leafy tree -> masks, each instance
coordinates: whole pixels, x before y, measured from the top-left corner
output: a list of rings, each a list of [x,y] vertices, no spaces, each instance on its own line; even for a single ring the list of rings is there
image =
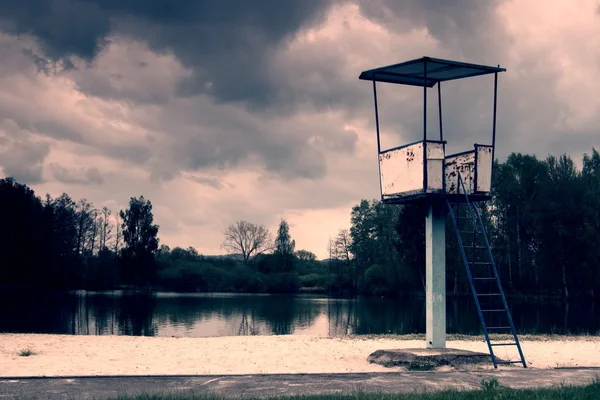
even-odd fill
[[[257,256],[272,250],[273,246],[273,241],[270,231],[264,225],[256,225],[246,221],[237,221],[236,223],[228,226],[224,231],[224,241],[221,246],[231,254],[241,255],[244,265],[248,266],[254,261]]]
[[[78,235],[77,227],[76,204],[74,200],[67,194],[63,192],[56,200],[47,195],[45,206],[45,211],[47,218],[47,231],[50,237],[50,241],[52,249],[49,259],[53,282],[52,286],[62,288],[71,288],[80,283],[80,281],[77,277],[81,265],[79,262],[79,256],[76,252],[76,247]]]
[[[158,248],[157,252],[157,256],[166,256],[170,255],[171,251],[170,247],[167,245],[163,244]]]
[[[492,191],[493,197],[491,212],[491,217],[495,222],[494,226],[489,234],[494,253],[495,260],[501,276],[507,283],[507,289],[518,291],[532,287],[539,288],[541,284],[541,272],[536,261],[536,257],[539,245],[535,233],[539,205],[541,201],[541,189],[547,176],[547,168],[545,164],[533,156],[512,153],[503,164],[495,165]]]
[[[351,223],[350,234],[352,238],[352,243],[351,250],[354,255],[357,265],[364,269],[377,262],[378,256],[375,243],[377,234],[376,230],[374,206],[375,200],[371,203],[366,200],[362,200],[358,205],[353,207],[351,213]]]
[[[122,226],[123,236],[125,247],[122,252],[124,267],[124,280],[137,286],[150,284],[154,281],[155,275],[155,268],[154,257],[158,247],[158,240],[157,236],[159,227],[153,223],[152,203],[141,195],[140,198],[131,197],[129,204],[129,208],[124,211],[120,210],[120,216],[123,221]]]
[[[176,247],[169,251],[169,255],[174,259],[193,260],[199,259],[201,256],[195,248],[191,247],[184,249],[180,247]],[[161,246],[161,249],[163,249],[163,246]]]
[[[404,205],[400,208],[395,227],[398,239],[396,243],[397,250],[400,255],[400,261],[410,272],[409,276],[404,276],[405,287],[410,287],[415,291],[420,288],[425,292],[425,218],[427,210],[423,204],[411,204],[409,205]]]
[[[12,178],[0,179],[0,227],[0,283],[12,285],[25,283],[31,285],[37,283],[42,265],[38,252],[32,250],[40,247],[42,240],[39,223],[41,219],[43,208],[40,200],[31,189],[24,185],[18,183]]]
[[[376,200],[371,201],[363,200],[352,209],[350,234],[351,238],[351,252],[354,257],[353,279],[355,287],[366,285],[366,270],[375,264],[379,265],[380,270],[384,271],[397,286],[399,280],[404,273],[404,265],[401,259],[398,244],[400,238],[396,229],[396,224],[399,217],[400,207],[392,205],[386,205]],[[363,287],[361,290],[370,291]]]
[[[567,155],[563,155],[558,158],[550,155],[546,161],[548,178],[543,187],[542,197],[546,200],[539,205],[536,235],[541,244],[541,251],[536,261],[546,269],[545,276],[551,277],[553,282],[561,282],[560,287],[565,298],[570,297],[569,287],[575,283],[582,268],[571,268],[571,265],[583,266],[586,247],[580,239],[584,234],[585,223],[580,201],[584,196],[583,188],[580,177],[573,161]]]
[[[278,272],[290,272],[294,269],[295,259],[295,241],[291,239],[288,222],[282,219],[279,226],[274,246],[275,249],[274,254],[278,264]]]
[[[307,250],[301,249],[296,252],[296,256],[300,261],[305,262],[312,262],[316,261],[317,258],[315,254]]]
[[[600,258],[600,225],[600,154],[594,148],[591,155],[585,154],[583,158],[582,183],[584,194],[583,192],[582,204],[584,224],[581,241],[586,243],[585,259],[582,268],[584,272],[582,275],[583,281],[583,287],[593,296],[596,289],[600,289],[600,269],[597,265],[597,262]]]

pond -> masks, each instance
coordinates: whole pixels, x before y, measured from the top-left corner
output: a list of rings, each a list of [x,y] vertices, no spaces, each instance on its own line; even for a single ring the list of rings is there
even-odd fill
[[[149,295],[135,295],[125,292],[110,292],[38,293],[0,294],[0,332],[69,334],[80,335],[117,335],[195,337],[246,335],[309,335],[328,336],[376,334],[404,334],[425,332],[425,304],[423,298],[409,297],[394,299],[366,297],[343,299],[317,295],[222,294],[189,294],[160,292]],[[600,313],[594,302],[528,301],[508,299],[518,333],[598,334],[600,330]],[[480,326],[472,298],[448,298],[447,311],[448,333],[479,334]]]

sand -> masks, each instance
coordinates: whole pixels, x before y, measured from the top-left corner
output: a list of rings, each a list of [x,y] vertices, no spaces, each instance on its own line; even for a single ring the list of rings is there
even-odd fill
[[[247,336],[200,338],[139,337],[123,336],[83,336],[32,334],[0,334],[0,377],[125,375],[230,374],[311,373],[391,372],[396,369],[367,363],[368,355],[379,349],[424,348],[424,340],[403,340],[397,337],[354,337],[332,338],[309,336]],[[530,368],[548,368],[572,366],[600,366],[600,337],[570,338],[544,340],[522,340],[522,347]],[[474,351],[487,352],[487,346],[483,340],[458,340],[447,342],[447,347]],[[496,353],[500,357],[515,359],[516,351],[508,347]],[[30,348],[35,354],[27,357],[19,356],[19,351]],[[519,368],[514,365],[500,368]]]

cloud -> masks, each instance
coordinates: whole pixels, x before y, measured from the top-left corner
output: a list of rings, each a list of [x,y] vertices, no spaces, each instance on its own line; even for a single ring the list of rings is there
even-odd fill
[[[213,188],[218,189],[223,189],[225,185],[222,181],[217,178],[213,177],[209,177],[191,176],[190,179],[202,185],[206,185]]]
[[[21,129],[13,120],[2,118],[0,121],[0,166],[6,175],[14,178],[21,183],[30,184],[42,183],[43,162],[49,152],[49,144],[45,141],[35,137],[31,133]]]
[[[87,185],[95,184],[99,185],[102,184],[104,180],[99,170],[93,167],[88,168],[84,167],[75,169],[68,169],[56,163],[51,163],[47,166],[50,172],[57,181],[68,184]]]

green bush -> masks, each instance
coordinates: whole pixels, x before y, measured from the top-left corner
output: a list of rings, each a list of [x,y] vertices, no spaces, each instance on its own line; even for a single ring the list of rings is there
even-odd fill
[[[313,273],[306,275],[299,277],[301,287],[324,287],[327,283],[327,276],[315,273]]]

